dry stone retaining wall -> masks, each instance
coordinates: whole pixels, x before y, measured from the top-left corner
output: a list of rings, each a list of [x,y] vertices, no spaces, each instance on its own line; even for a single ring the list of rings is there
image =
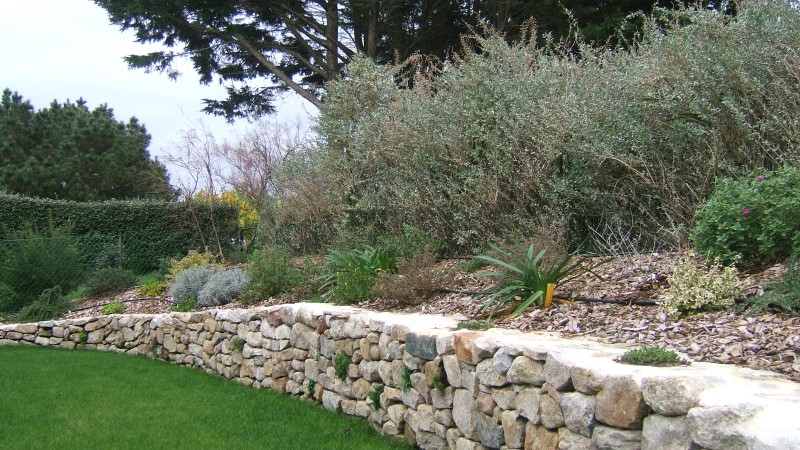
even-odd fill
[[[153,315],[118,315],[0,326],[0,345],[34,345],[92,349],[148,355],[214,372],[245,385],[311,397],[329,409],[363,417],[387,435],[401,437],[425,449],[475,450],[480,449],[777,449],[800,448],[800,385],[766,373],[728,366],[698,363],[689,367],[665,368],[627,366],[612,361],[623,349],[543,333],[525,334],[506,330],[452,331],[457,322],[446,317],[381,313],[321,304],[299,304],[246,310],[221,310]]]

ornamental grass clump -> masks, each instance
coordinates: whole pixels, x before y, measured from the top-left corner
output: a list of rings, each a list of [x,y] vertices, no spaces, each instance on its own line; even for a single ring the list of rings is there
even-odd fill
[[[536,252],[534,245],[530,245],[522,258],[495,245],[490,246],[498,256],[480,255],[476,257],[498,268],[498,270],[483,272],[475,275],[479,277],[491,277],[498,280],[497,285],[487,291],[488,298],[481,309],[481,313],[489,312],[490,319],[498,312],[507,315],[511,318],[517,317],[526,309],[532,306],[543,306],[548,284],[556,285],[573,280],[586,273],[591,274],[597,278],[603,279],[593,270],[605,261],[590,265],[589,258],[569,255],[548,264],[544,261],[545,251]]]

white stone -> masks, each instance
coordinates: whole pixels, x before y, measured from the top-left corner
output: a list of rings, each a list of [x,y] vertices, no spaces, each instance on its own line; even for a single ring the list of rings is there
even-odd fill
[[[642,432],[637,430],[622,430],[601,425],[594,428],[591,439],[593,444],[600,450],[639,450],[642,446]]]
[[[697,404],[702,393],[712,385],[704,379],[696,377],[657,376],[643,378],[641,387],[643,396],[646,403],[658,414],[668,416],[684,415]]]
[[[532,359],[525,356],[518,356],[513,361],[506,374],[507,379],[512,383],[523,384],[528,384],[538,386],[543,385],[545,381],[544,368],[544,363]]]
[[[528,388],[519,392],[515,400],[516,411],[520,414],[519,415],[526,418],[534,424],[540,424],[540,418],[539,411],[540,403],[541,389],[537,388]]]
[[[642,434],[642,450],[683,450],[690,449],[692,445],[692,439],[686,416],[669,417],[658,415],[650,415],[644,419]]]
[[[457,389],[454,394],[453,411],[453,419],[459,430],[467,437],[473,439],[477,439],[477,424],[474,415],[474,401],[472,396],[467,390],[461,389]]]
[[[590,437],[593,429],[597,423],[594,416],[596,405],[596,401],[595,397],[575,392],[562,394],[560,404],[564,419],[565,424],[568,429],[583,436]]]

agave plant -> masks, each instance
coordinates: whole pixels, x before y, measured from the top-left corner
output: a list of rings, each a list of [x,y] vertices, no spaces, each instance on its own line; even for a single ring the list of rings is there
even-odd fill
[[[536,253],[534,245],[530,245],[522,259],[492,244],[491,249],[499,256],[480,255],[475,257],[494,266],[499,270],[483,272],[475,275],[481,277],[490,277],[498,279],[498,283],[485,294],[489,297],[481,309],[482,314],[490,310],[489,318],[498,312],[508,312],[509,318],[514,318],[533,305],[542,305],[548,284],[556,285],[570,281],[586,273],[590,273],[599,279],[603,279],[593,270],[605,261],[590,265],[589,258],[568,255],[559,261],[555,261],[548,265],[544,263],[545,250]]]

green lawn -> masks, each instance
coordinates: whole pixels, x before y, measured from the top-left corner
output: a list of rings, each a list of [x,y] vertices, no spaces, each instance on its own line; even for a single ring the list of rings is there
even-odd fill
[[[265,390],[247,388],[198,370],[136,356],[90,351],[72,351],[33,347],[0,347],[0,449],[180,449],[394,449],[409,448],[376,433],[364,419],[334,414],[315,404]]]

